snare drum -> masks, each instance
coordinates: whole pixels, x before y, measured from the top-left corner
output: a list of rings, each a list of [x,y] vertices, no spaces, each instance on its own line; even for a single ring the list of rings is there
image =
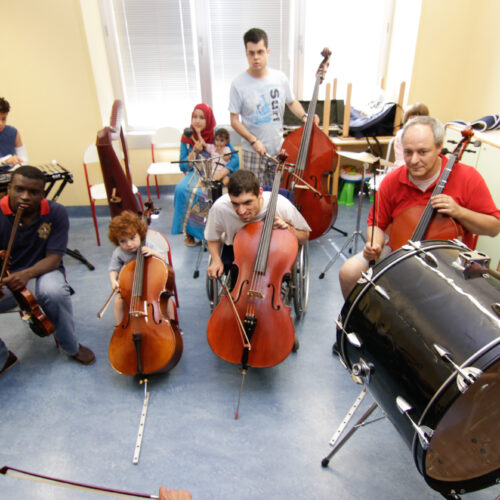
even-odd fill
[[[346,301],[338,323],[337,340],[342,361],[353,374],[361,377],[369,390],[412,451],[417,468],[432,488],[445,494],[462,493],[488,487],[500,479],[500,281],[487,272],[489,260],[485,255],[470,250],[459,242],[432,240],[405,246],[375,265],[365,277],[360,280]]]

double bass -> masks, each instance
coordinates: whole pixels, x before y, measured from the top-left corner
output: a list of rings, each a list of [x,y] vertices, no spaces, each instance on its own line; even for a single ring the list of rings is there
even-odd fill
[[[426,206],[415,206],[406,209],[396,216],[388,231],[389,237],[388,245],[393,251],[398,249],[409,241],[407,240],[418,241],[433,239],[446,239],[450,240],[464,236],[463,228],[452,217],[438,213],[433,209],[430,198]],[[461,131],[462,138],[451,155],[432,193],[431,198],[442,193],[445,187],[450,174],[456,162],[460,161],[462,155],[470,141],[473,135],[473,131],[470,126]]]
[[[308,223],[311,228],[309,239],[312,240],[320,236],[334,224],[337,216],[337,196],[330,193],[331,178],[337,157],[336,148],[332,142],[314,123],[314,117],[318,96],[319,87],[324,78],[331,53],[326,47],[322,52],[323,59],[317,71],[313,96],[309,104],[306,123],[298,129],[292,132],[286,137],[282,147],[287,151],[289,161],[296,164],[294,173],[286,172],[283,176],[282,188],[293,191],[293,202]]]
[[[128,311],[120,324],[115,326],[109,347],[109,359],[112,366],[117,372],[128,375],[145,375],[168,371],[176,365],[182,355],[183,343],[175,312],[170,310],[169,303],[174,295],[175,283],[175,275],[171,266],[155,256],[145,257],[140,250],[146,241],[143,241],[137,251],[136,259],[128,262],[121,270],[119,276],[120,293],[128,307]]]
[[[273,230],[276,207],[284,160],[278,166],[265,220],[247,224],[238,231],[234,240],[234,264],[239,268],[237,281],[230,295],[222,295],[219,303],[210,317],[207,327],[207,339],[211,348],[216,355],[228,362],[241,365],[245,370],[248,366],[260,368],[274,366],[283,361],[290,353],[294,345],[295,331],[289,308],[282,300],[281,291],[284,275],[290,272],[297,256],[298,250],[297,238],[290,230]]]

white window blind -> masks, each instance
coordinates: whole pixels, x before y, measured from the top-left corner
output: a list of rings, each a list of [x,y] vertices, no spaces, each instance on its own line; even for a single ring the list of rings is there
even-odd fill
[[[243,39],[244,32],[253,27],[264,29],[268,35],[271,47],[270,66],[283,70],[289,77],[291,69],[290,42],[290,0],[279,0],[275,1],[257,0],[253,2],[229,0],[101,0],[103,18],[108,30],[108,55],[115,70],[114,82],[116,95],[121,96],[125,104],[127,125],[129,130],[150,130],[166,125],[173,125],[181,129],[188,125],[190,113],[196,103],[205,102],[213,107],[218,124],[229,123],[228,107],[230,83],[235,76],[247,68]]]
[[[317,68],[321,60],[320,52],[327,45],[333,53],[326,81],[339,78],[338,97],[343,98],[347,81],[353,83],[353,103],[379,91],[381,78],[385,75],[391,37],[391,24],[395,0],[252,0],[103,0],[99,0],[108,47],[108,57],[112,70],[115,95],[125,102],[127,129],[150,131],[161,126],[171,125],[181,129],[189,124],[190,113],[196,103],[204,102],[212,106],[218,124],[229,124],[228,104],[230,84],[234,77],[248,68],[242,35],[253,26],[263,29],[268,33],[270,53],[269,66],[284,72],[292,83],[296,98],[307,100],[311,98]]]
[[[230,85],[235,76],[246,70],[248,66],[243,41],[243,34],[251,28],[256,27],[264,30],[268,34],[270,53],[268,63],[270,67],[281,70],[290,78],[292,72],[290,34],[291,16],[289,0],[268,1],[260,0],[237,2],[233,0],[211,0],[209,16],[210,22],[210,32],[207,38],[211,40],[212,52],[212,64],[213,70],[212,79],[213,99],[212,103],[216,118],[221,123],[229,123],[229,117],[228,109]]]
[[[196,34],[193,28],[193,16],[192,2],[177,0],[114,0],[112,4],[114,12],[114,24],[116,35],[116,48],[120,73],[121,91],[125,105],[128,129],[153,129],[174,122],[173,117],[186,115],[186,102],[193,103],[201,101],[200,82],[198,64]]]

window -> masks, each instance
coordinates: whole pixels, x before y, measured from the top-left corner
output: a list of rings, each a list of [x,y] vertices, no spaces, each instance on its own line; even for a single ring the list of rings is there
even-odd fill
[[[115,94],[124,101],[128,131],[150,131],[163,125],[172,125],[182,129],[189,124],[189,114],[196,103],[205,102],[212,106],[219,125],[229,123],[228,103],[230,83],[235,76],[246,69],[246,60],[242,37],[244,32],[255,26],[265,29],[269,37],[271,52],[268,65],[284,72],[290,79],[296,98],[307,100],[311,98],[322,50],[326,45],[333,52],[326,81],[338,78],[338,97],[343,98],[347,82],[353,82],[353,103],[380,88],[381,79],[387,72],[395,0],[252,0],[100,0],[100,4]],[[412,55],[401,51],[407,60],[412,60]]]
[[[281,69],[289,76],[291,69],[291,60],[289,47],[290,0],[241,2],[222,0],[101,0],[101,10],[108,47],[108,58],[112,63],[113,83],[115,94],[124,100],[128,130],[151,130],[164,125],[172,125],[182,130],[189,122],[189,113],[198,102],[205,102],[212,106],[214,113],[219,124],[229,123],[228,103],[230,83],[235,76],[246,68],[246,60],[243,42],[243,33],[255,25],[266,31],[273,45],[269,62],[270,66]],[[266,11],[265,21],[261,16]]]

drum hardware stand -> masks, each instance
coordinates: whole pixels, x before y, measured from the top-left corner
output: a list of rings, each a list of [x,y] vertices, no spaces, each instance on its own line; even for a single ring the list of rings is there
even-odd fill
[[[324,269],[319,276],[319,279],[323,279],[325,277],[326,273],[350,244],[353,243],[354,253],[355,255],[357,252],[357,238],[359,237],[366,243],[365,237],[360,230],[361,215],[363,202],[366,195],[364,191],[365,181],[366,175],[366,171],[368,163],[364,162],[363,166],[360,193],[358,201],[358,207],[356,225],[356,229],[345,242],[341,248],[329,261]],[[348,251],[352,253],[352,248]]]
[[[382,419],[385,418],[386,415],[367,421],[368,418],[378,406],[378,403],[373,403],[370,407],[354,425],[350,429],[342,440],[337,443],[338,439],[353,416],[355,412],[361,403],[367,392],[366,386],[364,387],[338,428],[332,437],[329,443],[333,448],[331,452],[326,457],[322,459],[321,464],[325,469],[329,464],[330,460],[336,453],[359,428]]]
[[[94,269],[95,271],[95,266],[88,261],[80,252],[78,249],[70,250],[72,249],[66,248],[65,253],[70,256],[81,262],[87,266],[89,270],[93,271]]]

